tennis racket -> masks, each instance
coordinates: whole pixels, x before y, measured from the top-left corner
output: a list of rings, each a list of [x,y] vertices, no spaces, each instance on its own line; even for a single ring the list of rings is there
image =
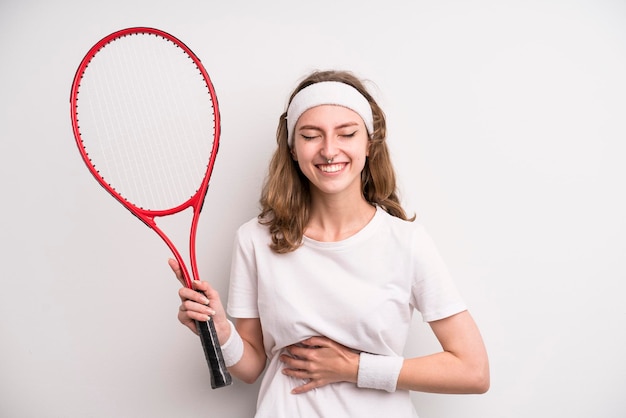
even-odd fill
[[[187,287],[192,288],[192,279],[199,280],[195,249],[197,226],[218,149],[220,133],[220,118],[216,94],[208,74],[197,56],[182,41],[167,33],[154,28],[137,27],[120,30],[104,37],[91,48],[78,67],[71,89],[71,118],[74,135],[80,153],[90,172],[105,190],[162,238],[180,265]],[[210,371],[212,388],[225,387],[233,382],[225,366],[213,322],[210,318],[207,322],[196,322]],[[173,242],[157,224],[155,218],[175,215],[189,208],[193,210],[189,238],[190,270]]]

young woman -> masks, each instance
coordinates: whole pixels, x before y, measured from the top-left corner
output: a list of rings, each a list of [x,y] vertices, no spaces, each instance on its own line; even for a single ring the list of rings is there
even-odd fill
[[[195,291],[184,287],[178,291],[182,302],[178,320],[196,333],[194,320],[213,318],[227,365],[232,375],[251,384],[265,371],[259,394],[256,417],[417,417],[408,391],[448,393],[483,393],[489,388],[489,369],[486,351],[478,329],[456,289],[441,258],[422,225],[407,218],[397,196],[395,176],[386,144],[385,115],[359,79],[346,72],[327,71],[313,73],[301,82],[291,96],[287,111],[280,118],[277,133],[277,146],[262,193],[260,216],[242,225],[236,234],[227,311],[236,324],[229,321],[218,293],[206,282],[194,282]],[[441,344],[442,351],[428,356],[404,359],[402,355],[414,310],[418,310]],[[175,260],[169,264],[181,280]]]

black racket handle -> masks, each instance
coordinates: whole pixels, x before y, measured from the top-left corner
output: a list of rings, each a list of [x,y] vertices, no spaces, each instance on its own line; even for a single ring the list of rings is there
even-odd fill
[[[209,319],[208,321],[196,321],[196,324],[209,368],[211,376],[211,385],[213,389],[224,387],[232,384],[232,378],[225,365],[220,345],[218,339],[213,320]]]

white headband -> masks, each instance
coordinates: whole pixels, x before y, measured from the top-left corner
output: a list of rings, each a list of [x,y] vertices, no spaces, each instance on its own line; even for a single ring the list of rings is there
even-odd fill
[[[299,91],[292,100],[287,111],[287,124],[288,142],[290,146],[293,146],[293,138],[295,126],[301,115],[306,111],[314,107],[322,105],[338,105],[352,110],[358,114],[363,119],[366,128],[370,136],[373,132],[373,117],[371,107],[366,98],[355,88],[345,83],[333,81],[326,81],[312,84]]]

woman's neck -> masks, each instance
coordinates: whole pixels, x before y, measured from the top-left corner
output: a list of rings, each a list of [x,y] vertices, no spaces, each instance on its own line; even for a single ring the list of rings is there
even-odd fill
[[[377,209],[362,196],[357,199],[349,199],[337,197],[332,197],[319,198],[319,196],[312,196],[309,220],[305,229],[304,235],[317,241],[328,242],[336,242],[347,238],[355,234],[365,227],[371,221]]]

